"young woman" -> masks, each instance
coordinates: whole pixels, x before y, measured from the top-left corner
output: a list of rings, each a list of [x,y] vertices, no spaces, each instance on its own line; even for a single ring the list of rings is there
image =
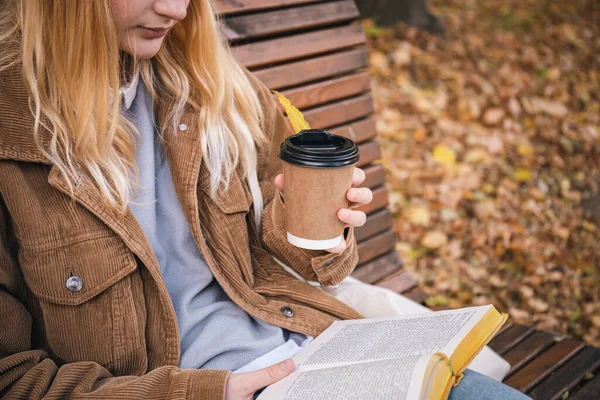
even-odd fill
[[[345,243],[329,251],[305,251],[286,243],[282,183],[276,150],[285,136],[292,133],[267,89],[233,59],[217,27],[209,0],[0,0],[0,345],[0,395],[6,398],[191,399],[245,399],[293,371],[290,357],[335,320],[361,317],[355,310],[283,271],[273,256],[307,279],[335,285],[350,273],[358,261],[353,227],[364,224],[365,213],[350,209],[339,210],[338,217],[348,225]],[[469,373],[451,396],[519,399],[520,395],[477,374]],[[351,188],[346,195],[353,204],[369,203],[373,194],[366,188]],[[353,186],[361,184],[365,173],[355,170]]]

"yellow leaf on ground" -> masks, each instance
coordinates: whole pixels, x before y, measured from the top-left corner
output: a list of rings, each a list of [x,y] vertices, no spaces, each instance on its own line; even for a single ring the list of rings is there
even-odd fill
[[[530,170],[522,168],[518,168],[514,175],[514,177],[517,181],[522,182],[527,182],[531,180],[532,178],[532,174]]]
[[[588,221],[583,221],[582,224],[583,228],[591,232],[594,232],[596,229],[596,225]]]
[[[448,300],[443,296],[434,296],[426,299],[425,302],[426,303],[428,307],[432,307],[440,305],[446,305],[448,304]]]
[[[392,54],[392,58],[394,62],[397,66],[402,67],[410,64],[411,60],[411,45],[408,41],[403,41],[398,44],[396,50]]]
[[[481,188],[481,189],[484,193],[489,194],[493,193],[496,187],[488,183],[485,183]]]
[[[494,287],[499,288],[506,287],[506,281],[496,274],[492,274],[489,279],[489,283]]]
[[[489,219],[491,217],[496,213],[496,207],[494,201],[490,199],[484,199],[474,204],[473,210],[478,219],[483,220]]]
[[[422,240],[421,239],[421,244],[425,247],[432,249],[437,249],[447,244],[448,240],[447,236],[444,232],[438,231],[432,231],[427,233],[426,233]]]
[[[454,165],[456,161],[456,154],[454,150],[448,147],[441,145],[437,145],[434,149],[432,155],[434,160],[440,164],[448,166]]]
[[[426,136],[426,134],[425,130],[421,129],[416,129],[412,134],[413,141],[414,140],[418,142],[422,141]]]
[[[558,237],[565,240],[569,238],[570,234],[570,230],[568,228],[560,226],[556,226],[553,230],[553,234]]]
[[[556,81],[560,78],[561,74],[560,69],[557,67],[552,67],[554,68],[550,68],[547,73],[546,78],[551,81]]]
[[[542,300],[538,298],[533,298],[528,300],[528,305],[535,311],[539,313],[542,313],[547,311],[549,307],[548,303],[547,303]]]
[[[517,149],[518,153],[522,156],[529,156],[533,154],[533,148],[530,144],[522,143],[518,145]]]
[[[430,224],[431,216],[428,208],[421,206],[410,207],[407,211],[407,216],[412,224],[415,225],[427,226]]]
[[[395,246],[396,251],[398,251],[399,252],[401,256],[405,256],[411,252],[412,250],[411,244],[406,242],[397,242]]]
[[[524,322],[528,321],[529,317],[529,312],[525,310],[513,307],[508,308],[508,313],[511,317],[513,319],[520,322]]]
[[[369,65],[373,73],[377,75],[389,75],[391,72],[390,62],[385,54],[381,52],[372,52],[369,57]]]
[[[464,161],[471,163],[477,164],[480,163],[490,160],[491,156],[488,152],[482,149],[473,149],[468,151],[464,157]]]
[[[487,125],[495,125],[501,122],[505,115],[505,111],[503,109],[499,108],[494,108],[489,109],[484,113],[483,118],[483,122]]]

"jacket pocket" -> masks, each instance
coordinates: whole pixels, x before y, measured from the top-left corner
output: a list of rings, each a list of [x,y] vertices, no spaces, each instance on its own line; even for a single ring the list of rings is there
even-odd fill
[[[205,193],[205,203],[200,216],[207,244],[218,268],[232,274],[239,274],[239,278],[249,285],[253,286],[253,271],[251,261],[249,232],[251,220],[249,211],[252,204],[252,197],[249,190],[236,170],[232,175],[228,189],[219,188],[214,199],[209,199],[209,195]],[[230,275],[230,279],[239,279],[234,275]]]
[[[137,267],[136,259],[118,236],[107,235],[70,243],[40,252],[25,248],[20,251],[19,262],[28,287],[39,300],[46,343],[51,354],[59,362],[95,361],[113,372],[119,372],[121,362],[144,349],[144,333],[139,311],[136,307],[144,307],[143,300],[136,303],[136,299],[143,298],[142,285],[139,274],[133,274]]]
[[[229,186],[227,190],[222,187],[220,187],[216,194],[215,202],[220,211],[226,214],[231,214],[241,212],[248,212],[252,203],[252,197],[250,191],[246,189],[246,186],[236,170],[231,177]]]

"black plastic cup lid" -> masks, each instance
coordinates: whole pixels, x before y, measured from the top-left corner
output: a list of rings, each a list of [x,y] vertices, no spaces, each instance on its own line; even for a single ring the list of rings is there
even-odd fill
[[[284,161],[291,164],[304,167],[317,168],[336,168],[348,166],[356,164],[359,158],[359,151],[357,145],[351,140],[345,137],[334,135],[326,131],[315,129],[301,130],[298,134],[286,138],[280,147],[279,158]]]

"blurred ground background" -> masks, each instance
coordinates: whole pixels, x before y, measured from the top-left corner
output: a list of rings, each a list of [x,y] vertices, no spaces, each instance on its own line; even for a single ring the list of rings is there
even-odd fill
[[[406,265],[419,279],[423,288],[432,296],[428,305],[463,306],[494,303],[516,321],[561,334],[568,334],[600,346],[600,133],[600,4],[598,0],[565,1],[501,0],[433,0],[430,5],[446,26],[443,38],[402,24],[388,29],[379,28],[367,19],[364,27],[370,39],[370,59],[378,129],[383,148],[399,250]]]

